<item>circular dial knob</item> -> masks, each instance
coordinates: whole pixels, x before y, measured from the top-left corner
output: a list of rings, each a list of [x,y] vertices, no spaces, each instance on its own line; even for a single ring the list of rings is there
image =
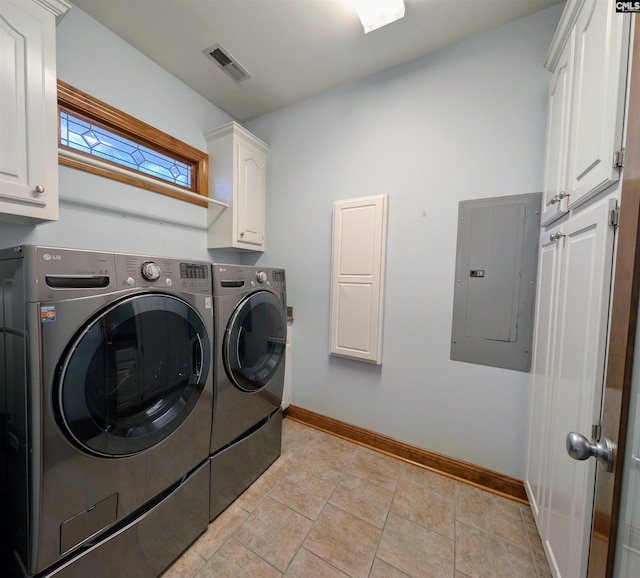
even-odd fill
[[[143,263],[141,267],[141,273],[144,279],[150,281],[154,281],[158,279],[161,274],[161,270],[160,266],[156,263],[152,261],[148,261]]]
[[[267,274],[263,271],[258,271],[256,275],[257,281],[262,284],[263,282],[264,284],[267,280]]]

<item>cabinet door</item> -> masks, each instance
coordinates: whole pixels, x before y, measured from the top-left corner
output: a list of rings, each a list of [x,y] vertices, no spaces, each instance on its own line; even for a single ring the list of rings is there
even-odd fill
[[[263,152],[243,141],[239,140],[237,146],[237,197],[236,202],[237,236],[236,241],[241,244],[248,244],[262,247],[264,239],[265,203],[266,169],[266,158]]]
[[[602,191],[619,179],[619,168],[614,165],[614,154],[622,147],[622,135],[629,32],[629,18],[616,13],[611,2],[596,0],[586,0],[575,25],[575,51],[571,130],[570,136],[569,187],[569,208],[573,208]]]
[[[20,2],[2,1],[0,18],[0,92],[0,128],[2,135],[0,142],[0,220],[10,220],[27,223],[58,219],[56,82],[55,71],[55,15],[34,2]]]
[[[334,201],[331,279],[330,329],[329,353],[382,365],[382,345],[385,259],[386,255],[387,195]]]
[[[615,201],[605,199],[597,204],[571,218],[561,227],[564,235],[561,239],[558,298],[555,335],[553,369],[554,378],[550,402],[550,420],[548,454],[548,472],[544,475],[548,483],[543,542],[555,578],[586,576],[592,518],[596,461],[577,462],[568,456],[565,441],[567,434],[573,430],[590,436],[592,423],[599,423],[603,386],[614,239],[614,228],[609,225],[609,213]]]
[[[560,200],[560,194],[566,192],[566,180],[568,156],[569,109],[570,101],[572,70],[572,58],[575,36],[572,32],[565,46],[553,74],[550,86],[548,102],[548,120],[546,150],[544,190],[543,194],[541,224],[546,226],[556,220],[567,212],[567,200],[565,196]]]
[[[538,280],[534,341],[535,347],[532,369],[532,380],[530,402],[529,442],[525,486],[536,523],[542,535],[544,527],[544,503],[548,485],[546,481],[550,401],[553,388],[553,355],[555,344],[556,316],[560,245],[555,238],[561,231],[559,227],[542,233],[539,254]]]

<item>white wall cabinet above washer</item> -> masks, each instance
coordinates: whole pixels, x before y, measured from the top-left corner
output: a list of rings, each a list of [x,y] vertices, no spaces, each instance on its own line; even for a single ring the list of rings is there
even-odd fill
[[[628,15],[616,14],[613,1],[591,0],[569,0],[544,64],[554,75],[550,86],[545,179],[541,224],[547,225],[606,189],[620,178],[619,156],[622,146],[630,19]]]
[[[33,1],[3,0],[0,10],[0,114],[0,221],[34,224],[58,219],[58,192],[56,58],[56,43],[55,30],[56,22],[71,6],[63,0],[45,0]]]
[[[211,171],[209,196],[228,203],[228,208],[221,212],[218,207],[210,208],[208,224],[208,248],[218,248],[259,251],[264,251],[266,171],[266,161],[269,146],[235,122],[231,122],[205,135],[208,145]]]

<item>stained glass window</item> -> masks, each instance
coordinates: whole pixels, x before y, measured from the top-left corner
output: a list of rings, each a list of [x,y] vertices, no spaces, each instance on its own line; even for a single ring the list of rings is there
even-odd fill
[[[106,129],[65,112],[60,111],[60,144],[68,147],[118,164],[184,187],[190,188],[192,181],[192,167],[176,159],[160,153]]]
[[[206,207],[208,203],[198,197],[208,197],[208,157],[207,153],[179,140],[140,120],[58,79],[59,163],[71,167],[89,172]]]

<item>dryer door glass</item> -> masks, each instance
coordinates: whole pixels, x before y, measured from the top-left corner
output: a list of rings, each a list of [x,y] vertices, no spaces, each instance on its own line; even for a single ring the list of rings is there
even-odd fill
[[[196,404],[203,390],[209,369],[211,348],[206,328],[198,313],[187,303],[175,297],[157,294],[144,294],[124,299],[102,312],[80,331],[63,356],[56,377],[58,420],[74,441],[91,452],[104,456],[124,456],[136,453],[155,445],[174,431],[186,418]]]
[[[256,392],[264,388],[275,374],[284,358],[286,341],[286,312],[282,304],[272,292],[260,291],[252,294],[238,305],[228,324],[223,344],[223,358],[228,377],[235,386],[244,392]]]

